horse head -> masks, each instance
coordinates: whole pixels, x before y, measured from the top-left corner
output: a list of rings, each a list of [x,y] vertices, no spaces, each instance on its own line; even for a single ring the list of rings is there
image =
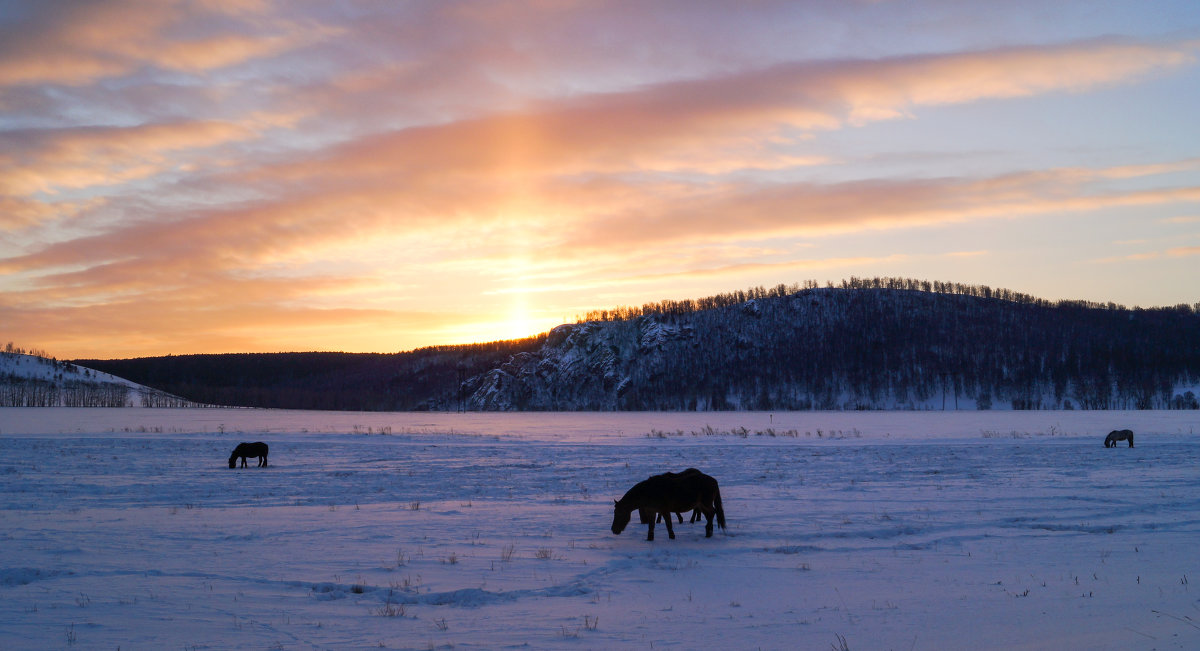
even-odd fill
[[[614,518],[611,531],[615,534],[620,534],[628,524],[631,518],[632,509],[623,507],[619,500],[614,500]]]

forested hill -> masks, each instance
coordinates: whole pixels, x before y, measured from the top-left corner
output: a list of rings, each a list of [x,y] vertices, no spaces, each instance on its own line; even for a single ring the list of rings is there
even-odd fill
[[[980,409],[1137,409],[1196,408],[1200,382],[1200,314],[1194,306],[1142,310],[1075,302],[1050,303],[1022,295],[908,281],[836,287],[774,288],[693,301],[669,302],[593,314],[594,320],[560,326],[538,338],[479,345],[431,348],[389,355],[324,353],[208,355],[115,360],[80,360],[76,362],[203,403],[319,409],[471,410]]]

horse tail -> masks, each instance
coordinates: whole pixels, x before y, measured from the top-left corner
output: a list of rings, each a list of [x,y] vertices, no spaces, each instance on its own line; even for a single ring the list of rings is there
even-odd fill
[[[717,518],[717,523],[721,529],[726,529],[726,522],[720,494],[719,485],[714,485],[714,506]]]

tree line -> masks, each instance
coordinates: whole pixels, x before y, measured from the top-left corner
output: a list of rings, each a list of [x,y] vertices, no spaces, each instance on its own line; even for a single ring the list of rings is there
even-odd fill
[[[825,289],[862,290],[880,289],[909,291],[1000,300],[1007,302],[1044,307],[1069,307],[1116,310],[1126,310],[1125,306],[1111,302],[1103,303],[1080,300],[1065,300],[1052,301],[1004,288],[994,289],[986,285],[970,284],[942,281],[931,281],[900,277],[882,277],[862,278],[853,276],[836,283],[826,280]],[[577,317],[576,322],[613,321],[631,320],[652,315],[680,315],[733,306],[752,300],[780,298],[823,287],[815,280],[807,280],[800,283],[781,284],[768,288],[761,286],[718,294],[698,299],[666,300],[646,303],[641,306],[625,306],[589,311],[582,317]],[[1156,308],[1180,312],[1200,313],[1200,302],[1193,304],[1180,304],[1167,308]]]
[[[733,292],[697,300],[667,301],[595,313],[589,321],[565,325],[533,338],[458,346],[440,346],[393,354],[303,353],[169,356],[128,360],[78,360],[84,364],[203,404],[347,410],[570,409],[658,410],[923,408],[1110,409],[1196,408],[1195,393],[1175,392],[1173,387],[1200,384],[1200,308],[1191,306],[1145,309],[1078,301],[1046,301],[1022,294],[980,286],[890,278],[853,279],[820,287],[814,282]],[[671,334],[649,347],[645,337],[656,328]]]
[[[462,381],[505,361],[515,354],[536,349],[546,340],[546,334],[531,338],[456,346],[435,346],[395,354],[325,352],[208,354],[168,356],[113,360],[75,360],[81,364],[206,405],[351,411],[420,410],[435,402],[449,409],[457,408],[459,393],[457,388]]]
[[[12,374],[0,377],[0,407],[129,407],[129,390],[126,386],[114,383],[99,383],[76,380],[57,381],[20,377]]]

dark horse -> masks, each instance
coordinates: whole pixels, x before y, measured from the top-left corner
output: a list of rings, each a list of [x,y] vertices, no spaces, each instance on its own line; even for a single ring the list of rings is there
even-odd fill
[[[614,517],[612,528],[613,534],[620,534],[629,523],[633,509],[645,510],[648,529],[647,541],[653,541],[655,521],[649,514],[663,515],[670,539],[675,539],[671,515],[696,508],[706,516],[706,537],[713,536],[713,521],[715,516],[719,526],[724,530],[726,523],[718,483],[715,479],[698,471],[685,473],[669,473],[653,476],[635,485],[619,500],[615,501]]]
[[[1118,441],[1127,440],[1130,448],[1134,447],[1134,433],[1130,430],[1126,429],[1124,430],[1114,430],[1107,435],[1104,442],[1105,447],[1108,448],[1116,447]]]
[[[650,517],[654,517],[656,523],[662,521],[663,517],[661,513],[653,513],[649,510],[645,508],[639,508],[639,523],[648,525]],[[659,476],[668,476],[675,477],[696,474],[703,474],[701,471],[693,467],[694,468],[688,468],[678,473],[667,472]],[[701,511],[698,509],[693,509],[689,521],[689,525],[701,519]],[[682,512],[675,512],[679,523],[683,523]]]
[[[262,442],[248,443],[244,442],[237,445],[229,459],[229,468],[233,468],[237,467],[237,460],[240,456],[241,462],[241,467],[247,467],[247,457],[259,457],[258,467],[266,467],[268,456],[268,445]]]

